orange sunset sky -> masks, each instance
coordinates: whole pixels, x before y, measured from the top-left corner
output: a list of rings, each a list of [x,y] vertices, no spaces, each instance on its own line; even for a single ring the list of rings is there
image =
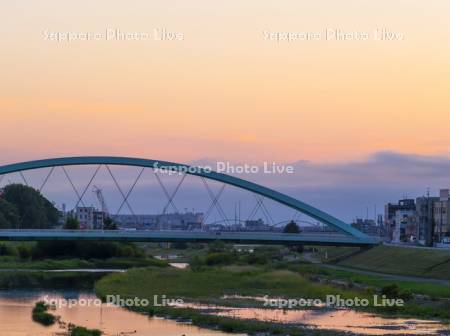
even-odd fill
[[[261,162],[265,160],[290,162],[304,159],[319,163],[358,160],[380,150],[427,155],[448,155],[450,140],[450,1],[444,1],[338,1],[174,1],[78,1],[47,1],[4,1],[0,6],[0,135],[1,163],[65,155],[120,155],[156,158],[184,162],[205,157],[239,161]],[[94,33],[103,34],[107,29],[154,34],[154,29],[164,29],[169,32],[182,34],[182,40],[96,40],[56,41],[48,38],[48,32]],[[327,40],[279,42],[265,38],[264,32],[323,32],[327,29],[339,29],[345,32],[368,32],[372,36],[366,41]],[[375,40],[372,35],[376,28],[402,34],[402,40]]]

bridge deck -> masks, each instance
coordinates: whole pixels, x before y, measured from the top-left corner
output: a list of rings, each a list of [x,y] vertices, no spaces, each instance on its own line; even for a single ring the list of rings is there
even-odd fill
[[[340,234],[289,234],[266,232],[206,232],[184,231],[126,231],[122,230],[116,231],[91,231],[79,230],[75,231],[65,230],[0,230],[0,240],[19,241],[62,240],[81,240],[114,241],[149,242],[209,242],[218,240],[235,243],[258,244],[279,244],[294,245],[303,244],[307,245],[356,246],[367,246],[379,244],[379,240],[375,238],[371,238],[362,239]]]

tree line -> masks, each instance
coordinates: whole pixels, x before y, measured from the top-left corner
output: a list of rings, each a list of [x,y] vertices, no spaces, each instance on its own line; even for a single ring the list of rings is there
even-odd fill
[[[0,229],[49,229],[57,225],[60,218],[60,214],[56,207],[38,191],[30,187],[20,184],[11,184],[0,190]]]

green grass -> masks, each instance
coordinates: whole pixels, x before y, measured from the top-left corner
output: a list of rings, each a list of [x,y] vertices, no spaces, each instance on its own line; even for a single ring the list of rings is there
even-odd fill
[[[354,253],[356,253],[361,250],[360,249],[359,247],[314,247],[317,252],[316,255],[323,262],[329,262],[333,261],[338,260],[341,258],[345,258],[349,256]]]
[[[360,269],[373,271],[392,274],[425,277],[450,280],[450,251],[415,248],[409,248],[386,246],[381,245],[342,260],[336,264],[340,265]]]
[[[0,289],[25,288],[60,289],[70,288],[83,289],[92,289],[96,280],[104,276],[104,274],[98,273],[74,273],[64,272],[58,273],[36,272],[25,272],[0,272]]]
[[[297,273],[285,270],[266,270],[262,268],[250,267],[235,267],[231,272],[228,265],[226,269],[216,268],[210,268],[200,272],[168,268],[133,269],[123,274],[112,274],[102,279],[96,283],[96,294],[105,299],[107,295],[119,295],[123,298],[130,298],[139,297],[153,302],[154,295],[164,295],[168,298],[182,298],[187,302],[200,302],[212,304],[228,304],[220,298],[226,294],[254,295],[255,296],[264,295],[300,297],[324,297],[328,294],[333,293],[340,294],[344,297],[349,297],[357,294],[350,291],[346,291],[324,285],[314,284]],[[165,307],[136,307],[132,309],[139,312],[151,315],[169,316],[176,319],[190,320],[195,325],[229,332],[252,333],[270,332],[273,334],[294,335],[345,335],[339,332],[310,330],[297,325],[296,326],[250,320],[243,320],[207,315],[197,310]]]
[[[426,295],[430,296],[434,298],[450,298],[450,286],[443,285],[432,283],[427,283],[408,281],[390,280],[368,275],[364,275],[340,270],[336,270],[334,274],[337,278],[345,278],[353,282],[356,282],[380,288],[395,284],[404,290],[409,291],[413,293]]]
[[[296,270],[303,274],[308,275],[316,274],[324,276],[330,279],[340,279],[348,281],[350,283],[357,283],[378,288],[382,288],[394,284],[398,285],[402,290],[411,292],[417,294],[427,295],[433,298],[450,298],[450,286],[432,283],[423,282],[403,281],[386,279],[376,276],[360,274],[358,273],[345,270],[340,270],[327,268],[312,264],[304,264],[300,266],[294,266]]]
[[[93,269],[97,268],[126,269],[134,267],[142,267],[151,266],[164,267],[168,265],[167,262],[150,258],[112,258],[103,260],[97,259],[88,260],[78,259],[48,259],[32,261],[33,260],[22,260],[12,257],[4,257],[0,257],[0,269],[14,269],[21,270],[25,269],[40,270],[53,270],[58,269],[62,270],[67,269]]]
[[[333,294],[338,294],[344,297],[352,297],[362,294],[348,290],[344,290],[330,286],[311,282],[298,273],[286,270],[266,270],[254,267],[250,269],[236,270],[231,272],[227,269],[213,268],[199,272],[169,268],[161,269],[150,268],[146,269],[132,269],[126,273],[109,275],[99,281],[95,286],[99,294],[118,293],[123,296],[132,297],[136,296],[140,297],[151,298],[155,295],[166,295],[170,298],[182,298],[188,301],[209,302],[215,301],[223,303],[220,299],[223,295],[230,295],[237,294],[242,295],[265,296],[263,295],[286,297],[321,298],[325,299],[326,295]]]
[[[352,286],[339,286],[311,281],[306,274],[294,266],[291,270],[260,267],[226,266],[222,268],[207,268],[199,272],[167,268],[132,269],[126,273],[107,275],[96,283],[96,292],[103,299],[108,295],[117,295],[130,298],[138,297],[148,299],[152,302],[154,295],[164,295],[171,300],[181,298],[186,302],[195,302],[234,306],[238,305],[236,300],[223,300],[222,295],[263,296],[289,298],[308,298],[325,300],[327,295],[339,295],[343,298],[366,298],[372,301],[376,290],[372,289],[363,289]],[[404,297],[408,298],[404,307],[389,308],[385,307],[369,307],[360,309],[382,314],[414,317],[450,319],[450,301],[441,300],[422,302],[411,300],[407,286],[419,286],[419,284],[404,284],[406,288],[400,288],[398,297]],[[262,307],[262,302],[248,301],[239,301],[239,305],[251,307]],[[422,291],[433,291],[437,294],[440,289],[436,287],[430,288],[423,287]],[[375,279],[361,279],[361,281],[375,281]],[[378,282],[377,285],[386,285],[391,284]]]

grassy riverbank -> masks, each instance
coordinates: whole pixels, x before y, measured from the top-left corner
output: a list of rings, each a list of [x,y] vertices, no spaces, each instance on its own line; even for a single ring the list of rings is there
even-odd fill
[[[324,262],[331,262],[340,265],[357,269],[400,275],[414,276],[450,280],[450,251],[436,249],[404,247],[388,246],[382,245],[363,251],[353,248],[320,248],[318,254]]]
[[[342,270],[329,268],[300,261],[298,250],[285,247],[257,247],[249,251],[241,251],[232,246],[217,242],[208,246],[199,246],[176,249],[176,253],[171,249],[158,249],[153,246],[138,246],[145,252],[136,258],[80,259],[23,260],[8,256],[0,258],[0,268],[16,268],[15,272],[0,272],[0,288],[93,288],[95,283],[96,293],[103,298],[109,295],[120,295],[123,299],[136,297],[154,302],[154,298],[181,299],[187,303],[198,303],[234,307],[264,308],[263,301],[253,299],[259,297],[294,299],[318,299],[325,301],[329,295],[339,296],[343,299],[366,299],[370,301],[369,307],[354,308],[387,316],[398,316],[431,319],[450,320],[450,286],[421,282],[389,280],[380,277]],[[231,332],[254,333],[268,332],[283,335],[340,335],[336,332],[312,330],[299,324],[291,325],[281,323],[239,319],[208,314],[200,309],[154,306],[148,307],[136,307],[132,309],[150,315],[157,315],[191,321],[194,325]],[[386,264],[403,261],[403,251],[396,254],[389,246],[387,251],[370,250],[356,253],[351,249],[331,249],[329,254],[337,264],[367,253],[376,253],[386,259]],[[25,269],[114,268],[125,268],[134,267],[127,272],[105,275],[93,273],[62,273],[28,272]],[[156,253],[171,255],[183,255],[192,266],[187,269],[168,268],[166,262],[153,259],[149,254],[150,247]],[[386,295],[389,299],[400,298],[406,301],[404,307],[373,307],[374,295]],[[446,266],[444,257],[435,267]],[[426,256],[418,262],[424,270]],[[388,255],[396,255],[393,262]],[[375,265],[374,255],[370,264]],[[414,267],[404,266],[410,271]],[[431,258],[427,264],[435,261]],[[249,297],[244,299],[235,296]]]
[[[104,299],[107,295],[119,295],[123,298],[131,298],[138,297],[153,302],[155,295],[160,298],[164,295],[169,299],[181,299],[185,302],[191,302],[234,307],[238,306],[259,308],[263,307],[263,302],[250,299],[233,299],[234,295],[253,297],[259,297],[263,296],[287,298],[308,298],[326,300],[327,295],[339,295],[343,298],[365,298],[372,302],[375,289],[370,289],[316,282],[311,280],[304,274],[305,270],[299,265],[273,265],[267,266],[232,265],[216,267],[207,267],[197,271],[167,268],[163,269],[152,268],[144,269],[134,269],[122,274],[112,274],[103,278],[96,283],[96,293]],[[279,323],[268,323],[257,321],[238,320],[222,317],[207,315],[200,310],[184,308],[153,307],[149,309],[135,308],[141,312],[191,320],[196,325],[206,327],[215,326],[225,331],[244,332],[257,332],[263,330],[285,334],[290,334],[294,332],[293,328]],[[394,294],[405,297],[406,303],[404,307],[377,307],[359,308],[364,310],[390,316],[401,316],[427,318],[438,318],[444,320],[450,319],[450,305],[439,301],[419,302],[409,297],[409,293],[400,290]],[[297,332],[303,335],[314,334],[311,330],[307,331],[297,325]]]
[[[62,272],[55,273],[41,272],[0,272],[0,289],[26,288],[47,289],[63,289],[67,288],[76,289],[87,289],[91,290],[93,287],[95,282],[101,278],[105,274],[97,273],[84,273]]]
[[[402,280],[386,279],[378,276],[362,274],[348,270],[344,270],[328,268],[315,264],[303,264],[299,265],[293,265],[289,266],[307,277],[314,278],[315,276],[324,277],[329,280],[342,280],[346,282],[349,287],[360,285],[369,286],[375,288],[381,288],[394,285],[397,285],[402,291],[430,296],[432,299],[445,298],[450,298],[450,286],[427,282],[403,281]]]
[[[126,269],[136,267],[145,267],[150,266],[163,267],[167,266],[167,262],[151,258],[121,258],[97,259],[80,259],[76,258],[64,259],[23,260],[12,257],[0,257],[0,270],[4,269],[15,270],[22,270],[26,269],[35,270],[49,270],[80,269]]]
[[[281,270],[268,270],[258,267],[231,266],[224,268],[206,269],[199,272],[169,268],[134,269],[122,274],[109,275],[96,283],[96,291],[99,296],[105,299],[107,295],[119,295],[123,298],[131,298],[138,297],[153,302],[155,294],[160,298],[165,294],[168,299],[175,298],[181,298],[186,302],[197,302],[232,306],[240,303],[232,299],[224,300],[221,296],[234,294],[257,296],[265,295],[298,297],[302,295],[306,297],[324,297],[328,293],[334,293],[349,297],[354,293],[327,286],[312,283],[306,280],[300,275],[293,272]],[[340,335],[340,332],[316,331],[296,326],[248,320],[238,320],[225,317],[206,315],[195,309],[160,307],[151,306],[150,308],[134,307],[133,309],[146,314],[168,316],[179,319],[187,319],[197,326],[215,328],[229,332],[271,332],[275,334],[306,335]],[[243,303],[245,306],[262,305],[255,301]]]
[[[64,269],[71,269],[118,268],[123,269],[135,267],[157,266],[162,267],[167,266],[166,262],[155,259],[135,244],[128,243],[69,241],[45,241],[41,242],[20,243],[12,242],[0,242],[0,269],[26,269],[41,270]]]
[[[229,295],[261,296],[319,298],[324,298],[329,294],[336,294],[346,298],[358,295],[356,291],[339,289],[332,286],[313,283],[297,273],[288,270],[264,269],[263,267],[227,266],[228,267],[209,268],[199,272],[194,272],[188,269],[184,270],[171,268],[159,269],[154,268],[130,270],[126,273],[109,275],[97,283],[96,288],[101,295],[112,291],[128,297],[142,297],[151,298],[155,295],[165,295],[172,298],[182,298],[186,301],[219,304],[224,304],[222,296]]]

